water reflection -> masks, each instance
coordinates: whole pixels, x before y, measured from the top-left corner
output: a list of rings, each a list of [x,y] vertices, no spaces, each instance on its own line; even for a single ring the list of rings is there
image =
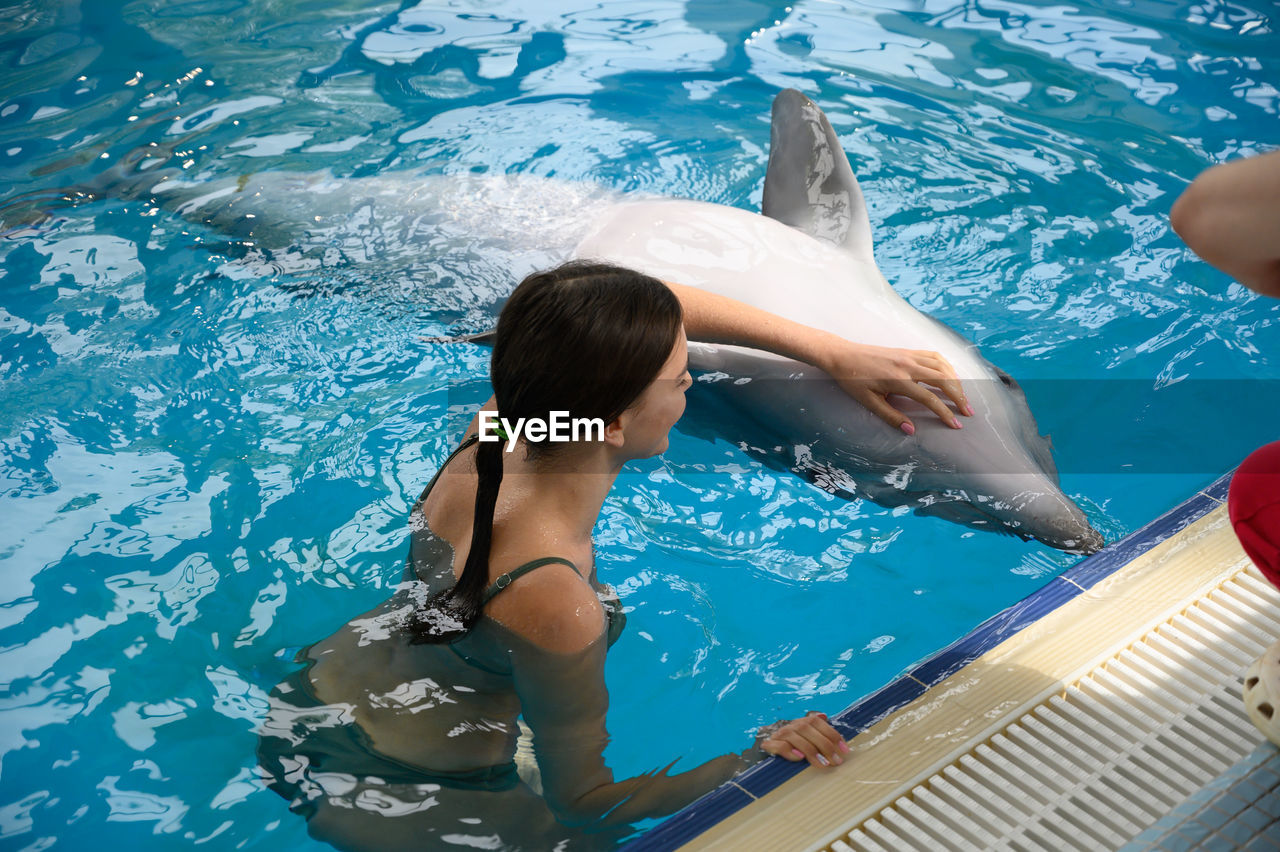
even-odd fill
[[[1185,391],[1189,378],[1275,377],[1276,311],[1189,257],[1166,227],[1171,199],[1205,164],[1272,148],[1279,105],[1275,10],[1268,1],[1027,5],[1004,2],[684,2],[461,5],[276,2],[21,3],[6,7],[0,66],[0,181],[56,220],[0,242],[0,478],[6,523],[0,535],[4,775],[17,781],[0,807],[4,833],[19,843],[145,845],[158,834],[227,849],[265,837],[278,848],[314,848],[247,767],[267,691],[286,673],[292,649],[327,633],[395,582],[408,503],[447,449],[459,411],[483,399],[484,350],[424,347],[421,336],[483,327],[513,278],[509,259],[429,227],[385,226],[379,209],[285,248],[249,247],[135,200],[90,193],[106,170],[144,148],[195,185],[276,171],[402,181],[402,172],[519,174],[759,208],[769,97],[783,85],[804,89],[828,111],[868,194],[881,265],[909,300],[973,337],[1021,377],[1104,373]],[[709,732],[686,756],[709,757],[812,695],[856,697],[1061,569],[1054,555],[856,502],[840,502],[704,439],[695,420],[674,440],[668,468],[640,473],[604,510],[600,572],[617,580],[635,631],[610,664],[619,704],[609,762],[625,771],[647,768],[652,705],[668,709],[673,727]],[[1230,435],[1197,433],[1195,409],[1154,429],[1114,420],[1105,398],[1134,396],[1114,382],[1097,387],[1098,414],[1037,404],[1061,434],[1063,469],[1086,470],[1099,434],[1125,429],[1116,452],[1142,458],[1143,445],[1198,441],[1229,454]],[[1114,539],[1206,483],[1199,474],[1067,475],[1067,490]],[[796,621],[827,623],[836,604],[856,616],[817,636],[798,637]],[[421,703],[431,691],[423,684],[385,700]]]

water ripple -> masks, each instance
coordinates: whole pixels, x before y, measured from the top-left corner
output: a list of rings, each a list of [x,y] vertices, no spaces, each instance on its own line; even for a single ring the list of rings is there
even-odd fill
[[[1166,224],[1171,201],[1205,165],[1274,148],[1279,104],[1275,8],[1258,0],[1051,5],[943,0],[776,4],[693,0],[463,4],[206,0],[112,4],[19,0],[0,12],[0,220],[0,499],[8,522],[0,532],[3,758],[9,794],[0,804],[0,833],[24,844],[139,846],[162,838],[217,847],[316,848],[253,773],[252,726],[294,651],[381,598],[402,569],[405,512],[487,393],[487,349],[424,343],[421,338],[484,328],[520,273],[546,261],[543,205],[582,206],[605,190],[690,197],[758,210],[767,155],[769,99],[780,86],[800,87],[826,110],[866,191],[882,269],[909,300],[979,342],[990,357],[1019,378],[1077,378],[1106,399],[1128,387],[1186,388],[1185,378],[1275,379],[1280,339],[1276,309],[1190,256]],[[622,774],[651,769],[652,718],[705,733],[684,752],[688,761],[743,747],[756,726],[818,706],[833,711],[1036,587],[1067,564],[1061,554],[828,494],[711,439],[695,414],[675,434],[666,459],[622,476],[601,517],[597,565],[629,609],[628,637],[610,653],[612,766]],[[509,197],[531,245],[513,256],[486,243],[480,205],[454,196],[444,216],[398,216],[372,201],[316,226],[314,180],[371,180],[393,197],[409,175],[481,175],[492,203],[512,172],[568,182],[551,198]],[[194,185],[286,172],[300,176],[280,200],[279,247],[185,221],[128,192],[128,181],[157,168]],[[1177,423],[1110,423],[1107,405],[1086,414],[1053,396],[1035,402],[1042,429],[1063,435],[1060,467],[1077,471],[1101,429],[1138,459],[1177,438],[1229,447],[1235,436],[1203,433],[1193,410]],[[1201,474],[1067,476],[1063,484],[1112,540],[1206,484]]]

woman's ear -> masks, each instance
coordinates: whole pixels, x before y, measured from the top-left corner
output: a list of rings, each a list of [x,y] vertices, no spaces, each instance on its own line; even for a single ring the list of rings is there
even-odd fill
[[[624,432],[626,424],[629,419],[629,412],[624,412],[605,425],[604,432],[604,440],[606,444],[615,448],[620,449],[625,445],[625,437]]]

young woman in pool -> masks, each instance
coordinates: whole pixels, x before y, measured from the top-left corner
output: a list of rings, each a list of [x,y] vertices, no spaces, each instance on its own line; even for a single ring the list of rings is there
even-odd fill
[[[535,849],[608,847],[630,831],[627,824],[674,811],[769,754],[825,766],[841,764],[849,747],[821,713],[762,728],[754,746],[671,776],[663,771],[616,781],[602,758],[607,741],[604,660],[624,621],[616,594],[595,578],[591,529],[624,462],[664,452],[690,383],[686,336],[758,346],[824,366],[860,393],[905,392],[954,417],[918,380],[947,389],[961,412],[968,408],[948,365],[935,355],[860,347],[728,300],[610,266],[578,263],[528,277],[514,292],[499,319],[492,359],[493,398],[483,407],[507,419],[548,417],[555,410],[604,421],[603,440],[559,442],[521,440],[513,453],[502,440],[478,440],[478,417],[414,506],[406,578],[391,599],[301,653],[307,666],[276,687],[260,744],[260,758],[275,790],[308,818],[311,834],[342,849],[420,849],[454,845]],[[519,719],[530,729],[536,765],[516,766]],[[659,744],[674,733],[654,730]]]

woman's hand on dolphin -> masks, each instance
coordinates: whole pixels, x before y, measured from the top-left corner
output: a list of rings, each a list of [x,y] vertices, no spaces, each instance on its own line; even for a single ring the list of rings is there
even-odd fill
[[[886,397],[895,394],[916,400],[937,414],[949,426],[961,428],[954,411],[925,385],[940,389],[964,416],[973,414],[956,373],[947,360],[936,352],[890,348],[853,343],[832,333],[798,323],[729,297],[666,281],[681,303],[689,341],[743,345],[772,352],[822,368],[852,397],[890,425],[912,435],[916,429],[908,417],[889,403]]]
[[[895,394],[913,399],[933,411],[946,425],[959,429],[961,424],[954,411],[926,385],[940,389],[953,403],[961,415],[972,416],[974,412],[965,395],[960,381],[950,363],[937,352],[880,347],[841,341],[842,345],[835,348],[820,366],[833,377],[848,394],[890,425],[910,435],[915,434],[915,427],[909,418],[888,401],[888,397]]]
[[[815,766],[832,766],[842,764],[850,749],[843,737],[830,723],[826,714],[812,711],[801,718],[788,721],[784,720],[760,729],[757,736],[757,746],[760,750],[793,762],[804,760]]]

